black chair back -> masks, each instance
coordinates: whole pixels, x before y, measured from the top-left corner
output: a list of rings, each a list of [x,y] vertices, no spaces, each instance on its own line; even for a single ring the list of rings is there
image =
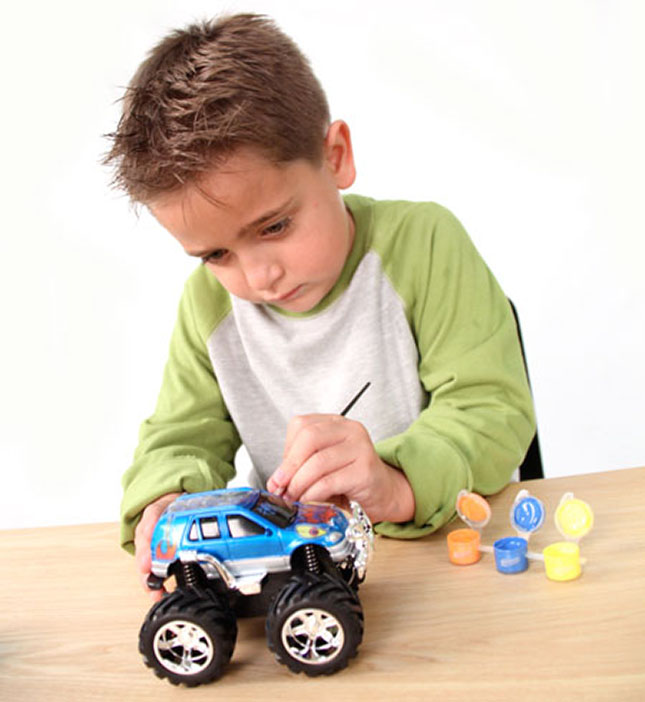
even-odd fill
[[[520,481],[543,478],[544,476],[538,433],[536,428],[536,432],[534,436],[523,461],[519,468]],[[512,301],[508,299],[515,319],[525,367],[530,387],[530,379],[526,357],[519,319],[517,311]]]

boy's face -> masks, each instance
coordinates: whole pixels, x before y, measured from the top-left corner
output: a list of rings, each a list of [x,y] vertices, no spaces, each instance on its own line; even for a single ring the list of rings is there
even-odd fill
[[[355,176],[349,131],[343,122],[335,122],[328,131],[322,165],[316,166],[302,159],[278,167],[253,149],[243,148],[235,152],[197,185],[190,186],[161,198],[150,205],[151,213],[179,242],[188,254],[201,258],[223,286],[233,295],[254,303],[269,303],[291,312],[306,312],[317,305],[337,281],[353,243],[354,231],[353,223],[338,190],[350,186]]]

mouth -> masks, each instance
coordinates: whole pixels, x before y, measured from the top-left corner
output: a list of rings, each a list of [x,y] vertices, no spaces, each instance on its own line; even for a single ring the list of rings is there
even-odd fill
[[[299,285],[294,288],[285,294],[280,296],[266,301],[270,304],[274,304],[283,303],[290,300],[295,298],[300,292],[304,285]]]

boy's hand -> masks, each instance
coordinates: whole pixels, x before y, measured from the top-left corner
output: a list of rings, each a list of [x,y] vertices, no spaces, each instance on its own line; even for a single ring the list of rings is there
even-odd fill
[[[358,501],[373,522],[384,521],[403,522],[414,518],[415,504],[413,492],[403,472],[383,462],[377,454],[365,427],[360,423],[335,414],[313,414],[294,417],[288,425],[283,461],[268,481],[268,489],[292,500],[311,501],[333,501],[339,497]]]
[[[135,560],[140,579],[144,589],[154,601],[158,601],[162,598],[164,590],[153,591],[148,588],[146,580],[151,571],[151,541],[153,532],[157,522],[163,511],[172,501],[182,494],[180,493],[170,493],[162,496],[148,505],[143,511],[142,516],[135,530]]]

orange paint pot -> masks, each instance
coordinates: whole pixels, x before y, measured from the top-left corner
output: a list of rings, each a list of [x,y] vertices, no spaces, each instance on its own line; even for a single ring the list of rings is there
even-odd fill
[[[479,549],[480,543],[480,533],[473,529],[464,528],[452,531],[447,536],[447,543],[449,556],[449,560],[454,564],[461,565],[468,565],[473,564],[479,561],[481,557],[481,553]]]

